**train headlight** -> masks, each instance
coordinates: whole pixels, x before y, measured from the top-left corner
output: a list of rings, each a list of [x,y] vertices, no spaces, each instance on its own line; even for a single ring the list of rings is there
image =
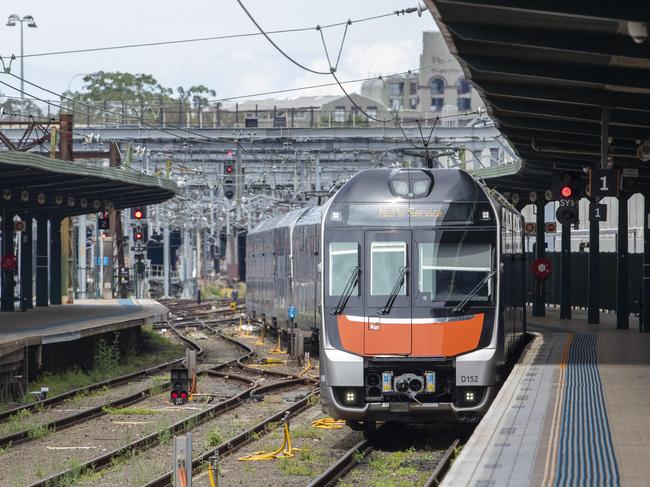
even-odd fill
[[[349,390],[345,392],[344,398],[344,402],[348,405],[354,405],[356,402],[356,392],[353,390]]]
[[[474,391],[470,390],[464,392],[464,399],[467,404],[471,404],[475,402],[476,398],[476,395]]]

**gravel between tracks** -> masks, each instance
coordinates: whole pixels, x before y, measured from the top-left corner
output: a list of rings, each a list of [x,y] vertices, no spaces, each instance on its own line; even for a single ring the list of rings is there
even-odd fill
[[[243,404],[192,430],[193,454],[196,457],[220,443],[248,429],[268,417],[286,408],[290,402],[309,393],[311,387],[299,386],[281,390],[273,393],[271,401],[249,402]],[[170,440],[156,447],[127,459],[110,468],[82,478],[77,485],[85,487],[94,487],[98,485],[125,486],[131,486],[142,485],[164,474],[169,471],[172,463],[173,442]]]
[[[52,474],[91,460],[100,455],[157,431],[175,422],[206,409],[211,406],[203,402],[195,402],[190,405],[177,407],[170,404],[167,399],[167,392],[147,399],[137,404],[135,414],[107,414],[76,426],[46,435],[42,437],[6,450],[0,454],[0,478],[5,479],[6,485],[14,487],[25,485]],[[203,377],[199,386],[202,392],[211,392],[215,394],[214,402],[228,398],[245,388],[244,384],[219,378]]]

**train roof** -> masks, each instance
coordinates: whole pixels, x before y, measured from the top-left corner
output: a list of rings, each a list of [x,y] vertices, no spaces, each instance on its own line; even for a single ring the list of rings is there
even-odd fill
[[[320,222],[322,207],[318,206],[311,207],[305,207],[287,212],[281,215],[272,217],[262,222],[249,232],[249,235],[266,231],[272,229],[286,227],[291,227],[292,225],[311,224],[316,224]]]
[[[402,168],[398,169],[369,169],[358,172],[335,194],[334,199],[336,203],[348,203],[407,202],[413,200],[423,203],[436,202],[475,202],[488,200],[483,186],[470,175],[464,171],[457,169],[423,169]],[[394,180],[408,178],[430,178],[432,185],[427,193],[418,197],[410,198],[397,195],[389,183]]]

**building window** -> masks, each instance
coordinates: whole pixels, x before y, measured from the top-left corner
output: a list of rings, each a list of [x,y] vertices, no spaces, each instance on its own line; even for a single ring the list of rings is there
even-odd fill
[[[373,118],[377,118],[377,114],[378,110],[376,106],[368,106],[366,110],[366,112],[368,116]]]
[[[411,82],[410,85],[410,94],[412,95],[416,95],[417,93],[417,83],[415,82]]]
[[[399,110],[401,105],[401,100],[397,98],[393,98],[389,100],[389,106],[391,110]]]
[[[336,106],[334,112],[334,121],[338,123],[342,123],[346,121],[346,111],[345,106]]]
[[[460,77],[457,83],[457,94],[460,95],[466,95],[470,94],[471,90],[471,85],[464,77]]]
[[[432,78],[429,83],[430,92],[432,96],[438,96],[440,95],[444,96],[445,84],[444,80],[440,78]]]
[[[470,111],[471,109],[471,98],[467,97],[459,97],[457,103],[458,108],[459,112],[463,112]]]
[[[436,98],[432,98],[431,105],[431,110],[434,111],[441,111],[443,107],[444,103],[444,98],[440,97]]]
[[[402,96],[404,88],[404,83],[400,82],[401,83],[390,83],[389,86],[389,96]]]
[[[429,86],[431,97],[431,111],[441,111],[444,104],[444,99],[445,83],[442,78],[432,78],[429,82]]]
[[[419,98],[417,97],[411,97],[409,100],[409,105],[410,109],[415,110],[416,110],[419,102]]]

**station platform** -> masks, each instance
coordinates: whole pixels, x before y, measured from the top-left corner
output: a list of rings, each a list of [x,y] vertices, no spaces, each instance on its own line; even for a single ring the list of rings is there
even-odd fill
[[[482,420],[445,477],[443,486],[592,486],[645,486],[650,484],[650,334],[639,334],[637,320],[630,318],[630,330],[616,330],[615,314],[602,314],[600,325],[587,325],[586,312],[573,311],[573,320],[559,320],[559,309],[549,308],[544,318],[528,318],[528,330],[535,335],[501,389],[489,411]]]
[[[117,299],[113,300],[78,300],[73,304],[68,304],[37,308],[24,312],[0,312],[0,358],[25,346],[44,345],[73,341],[90,336],[155,322],[166,319],[168,311],[165,307],[154,300],[146,299],[135,300],[127,299]]]

